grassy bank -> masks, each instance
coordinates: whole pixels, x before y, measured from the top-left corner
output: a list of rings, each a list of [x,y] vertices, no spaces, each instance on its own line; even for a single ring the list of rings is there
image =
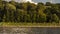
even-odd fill
[[[35,27],[46,26],[60,26],[60,23],[17,23],[11,22],[13,23],[9,22],[2,22],[1,21],[0,26],[8,26],[6,27],[15,26],[24,26],[25,28],[25,26],[29,27],[30,25],[30,27],[37,26]]]

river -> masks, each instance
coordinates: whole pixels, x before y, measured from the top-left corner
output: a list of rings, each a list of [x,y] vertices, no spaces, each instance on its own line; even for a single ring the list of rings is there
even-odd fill
[[[0,27],[0,34],[60,34],[60,27]]]

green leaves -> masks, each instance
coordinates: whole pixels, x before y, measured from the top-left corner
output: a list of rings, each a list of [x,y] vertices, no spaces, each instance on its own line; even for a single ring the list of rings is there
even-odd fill
[[[58,23],[59,21],[59,17],[55,14],[53,14],[52,17],[52,21]]]
[[[39,3],[36,5],[32,3],[28,2],[24,3],[19,3],[12,1],[8,2],[4,1],[0,1],[0,21],[3,22],[3,21],[6,22],[24,22],[28,23],[29,22],[34,23],[34,22],[38,23],[51,22],[52,23],[53,22],[57,22],[58,23],[60,19],[60,5],[56,4],[54,4],[47,2],[46,4],[40,3]]]
[[[15,10],[16,12],[16,7],[13,5],[8,3],[6,7],[7,7],[7,9],[11,10]]]

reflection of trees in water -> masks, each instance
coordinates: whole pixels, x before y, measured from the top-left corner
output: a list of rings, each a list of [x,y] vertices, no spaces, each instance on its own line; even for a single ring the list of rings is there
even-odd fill
[[[36,27],[38,28],[33,28],[31,29],[32,33],[33,34],[46,34],[46,28],[42,28]]]
[[[60,34],[60,28],[56,27],[58,28],[47,28],[47,30],[46,34]]]
[[[14,31],[21,34],[28,34],[26,33],[30,32],[31,29],[29,28],[13,28],[13,32]]]
[[[0,34],[1,34],[1,32],[4,34],[27,34],[32,30],[29,28],[0,28]]]
[[[60,34],[60,28],[38,28],[40,27],[32,28],[34,27],[28,28],[24,28],[21,27],[17,28],[0,28],[0,34],[3,34],[1,33],[6,34]]]

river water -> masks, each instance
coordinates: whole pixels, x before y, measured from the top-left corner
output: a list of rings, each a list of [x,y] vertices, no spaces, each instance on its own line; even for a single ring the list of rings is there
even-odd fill
[[[0,34],[60,34],[60,27],[0,27]]]

